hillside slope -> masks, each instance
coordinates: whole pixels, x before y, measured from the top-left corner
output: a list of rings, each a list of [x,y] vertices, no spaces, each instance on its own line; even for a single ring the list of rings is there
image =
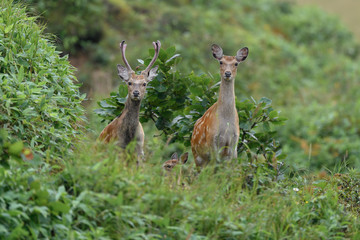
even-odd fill
[[[313,6],[317,6],[334,15],[337,15],[354,34],[356,35],[357,39],[360,39],[360,29],[357,23],[360,22],[360,17],[358,13],[358,9],[360,8],[360,3],[356,0],[341,0],[343,1],[334,0],[330,1],[326,0],[319,0],[315,1],[311,0],[297,0],[298,3],[302,5]]]

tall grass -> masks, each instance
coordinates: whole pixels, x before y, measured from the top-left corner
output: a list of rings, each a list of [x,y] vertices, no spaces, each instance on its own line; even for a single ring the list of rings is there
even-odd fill
[[[193,168],[194,163],[188,163],[182,168],[181,184],[176,184],[181,166],[177,166],[171,174],[165,174],[161,168],[161,163],[167,159],[148,159],[137,168],[131,151],[119,155],[120,150],[116,146],[110,145],[105,146],[97,145],[95,150],[93,143],[83,143],[75,157],[68,164],[62,172],[55,177],[55,186],[64,185],[67,193],[84,205],[77,214],[87,221],[94,221],[111,239],[282,239],[334,239],[358,237],[359,221],[351,212],[347,212],[339,200],[338,183],[334,180],[326,181],[318,177],[297,176],[292,178],[283,174],[282,170],[276,171],[269,165],[259,161],[251,165],[239,159],[235,162],[209,166],[198,173]],[[86,223],[78,227],[86,229]]]

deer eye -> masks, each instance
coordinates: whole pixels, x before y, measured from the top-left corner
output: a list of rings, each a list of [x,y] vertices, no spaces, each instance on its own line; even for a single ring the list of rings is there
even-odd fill
[[[238,63],[235,63],[235,66],[238,66]]]
[[[143,83],[143,86],[146,86],[146,83]]]
[[[222,65],[224,63],[221,61],[219,61],[220,65]]]
[[[128,84],[129,86],[132,85],[132,82],[129,82]]]

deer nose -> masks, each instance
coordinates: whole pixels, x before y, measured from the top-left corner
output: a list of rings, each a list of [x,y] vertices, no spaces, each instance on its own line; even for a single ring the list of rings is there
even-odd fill
[[[134,97],[138,97],[140,94],[141,93],[137,90],[136,89],[133,93]]]
[[[231,76],[231,72],[230,71],[226,71],[225,74],[226,77],[230,77]]]

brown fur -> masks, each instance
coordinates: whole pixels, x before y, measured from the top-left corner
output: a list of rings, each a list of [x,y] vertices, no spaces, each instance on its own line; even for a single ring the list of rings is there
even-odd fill
[[[185,153],[180,156],[180,160],[177,155],[178,154],[173,154],[172,159],[167,161],[163,164],[163,169],[170,172],[177,164],[182,163],[180,164],[185,164],[187,162],[188,158],[188,152]]]
[[[212,49],[214,57],[219,60],[220,66],[221,81],[219,98],[217,102],[208,109],[200,119],[199,118],[195,124],[191,140],[191,146],[194,157],[195,163],[198,166],[205,166],[213,156],[217,159],[231,159],[237,157],[237,144],[240,131],[239,128],[239,120],[235,105],[235,100],[234,83],[237,71],[237,66],[239,62],[245,60],[248,53],[248,49],[244,48],[238,51],[236,56],[224,56],[221,47],[213,44]]]
[[[111,141],[116,141],[121,148],[125,149],[128,144],[132,141],[136,141],[136,151],[139,158],[143,156],[144,132],[141,124],[139,121],[140,104],[146,92],[146,85],[156,76],[157,66],[151,69],[158,56],[160,50],[161,44],[159,41],[153,43],[155,50],[155,55],[147,68],[138,75],[132,70],[126,59],[125,54],[126,45],[124,40],[120,45],[123,60],[126,66],[118,65],[118,73],[120,78],[124,80],[128,88],[128,94],[124,109],[121,115],[113,120],[110,124],[106,126],[100,134],[99,139],[107,143]]]

